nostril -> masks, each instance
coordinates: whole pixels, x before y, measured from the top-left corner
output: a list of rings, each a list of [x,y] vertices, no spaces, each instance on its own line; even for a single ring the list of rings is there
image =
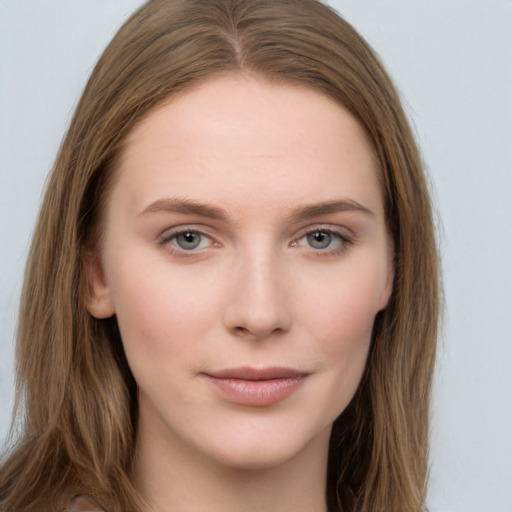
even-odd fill
[[[237,334],[241,336],[250,334],[250,333],[249,329],[246,328],[241,326],[238,326],[234,329],[236,333]]]
[[[241,326],[236,326],[232,331],[236,336],[246,338],[255,338],[257,339],[267,337],[267,336],[281,332],[285,331],[280,327],[276,327],[272,329],[259,329],[255,327],[253,328],[249,328]]]

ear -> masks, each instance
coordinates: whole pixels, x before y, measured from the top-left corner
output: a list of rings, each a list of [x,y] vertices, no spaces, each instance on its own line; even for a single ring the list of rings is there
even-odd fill
[[[84,261],[84,276],[86,284],[86,297],[85,301],[87,309],[92,316],[98,319],[103,319],[108,318],[114,315],[115,310],[109,287],[107,283],[101,255],[96,249],[95,251],[89,251],[85,254]]]
[[[386,281],[380,295],[379,300],[379,307],[378,311],[385,309],[391,297],[394,285],[394,273],[395,275],[394,266],[394,257],[392,252],[390,249],[388,257]]]

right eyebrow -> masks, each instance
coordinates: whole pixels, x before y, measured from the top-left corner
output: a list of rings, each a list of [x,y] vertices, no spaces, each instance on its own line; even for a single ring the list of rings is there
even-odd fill
[[[139,216],[145,215],[149,213],[164,212],[180,213],[184,214],[195,215],[216,220],[227,221],[229,217],[225,211],[215,206],[183,198],[163,198],[155,201],[148,206],[141,212]]]

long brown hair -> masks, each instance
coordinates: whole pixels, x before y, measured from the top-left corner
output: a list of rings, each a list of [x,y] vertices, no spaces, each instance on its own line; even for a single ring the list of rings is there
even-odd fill
[[[128,134],[143,117],[176,94],[219,73],[253,73],[271,80],[299,83],[322,92],[345,106],[364,128],[379,158],[387,225],[395,250],[395,283],[389,306],[376,317],[367,371],[352,402],[334,424],[330,445],[327,491],[328,510],[376,512],[388,511],[419,512],[424,506],[427,479],[429,406],[439,312],[438,264],[430,200],[417,147],[392,82],[366,41],[330,8],[314,0],[154,0],[147,3],[127,21],[104,52],[87,85],[59,153],[44,198],[27,265],[20,312],[17,347],[17,412],[22,421],[20,438],[4,459],[0,476],[0,510],[61,510],[73,494],[88,493],[111,511],[139,510],[140,502],[129,476],[134,452],[137,411],[136,386],[125,359],[115,319],[97,320],[85,310],[88,288],[83,276],[84,254],[89,245],[101,237],[102,216],[118,158]]]

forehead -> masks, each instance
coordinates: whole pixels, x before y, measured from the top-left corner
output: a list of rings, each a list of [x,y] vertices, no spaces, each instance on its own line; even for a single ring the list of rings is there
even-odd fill
[[[233,76],[212,79],[178,96],[149,114],[130,134],[120,160],[117,192],[127,195],[135,209],[163,194],[180,195],[210,201],[232,201],[238,196],[244,204],[250,199],[268,200],[269,205],[282,203],[285,196],[295,202],[310,202],[314,199],[333,200],[350,193],[354,200],[380,208],[381,196],[375,154],[361,126],[343,107],[324,94],[312,89],[292,84],[273,83],[253,77]]]

